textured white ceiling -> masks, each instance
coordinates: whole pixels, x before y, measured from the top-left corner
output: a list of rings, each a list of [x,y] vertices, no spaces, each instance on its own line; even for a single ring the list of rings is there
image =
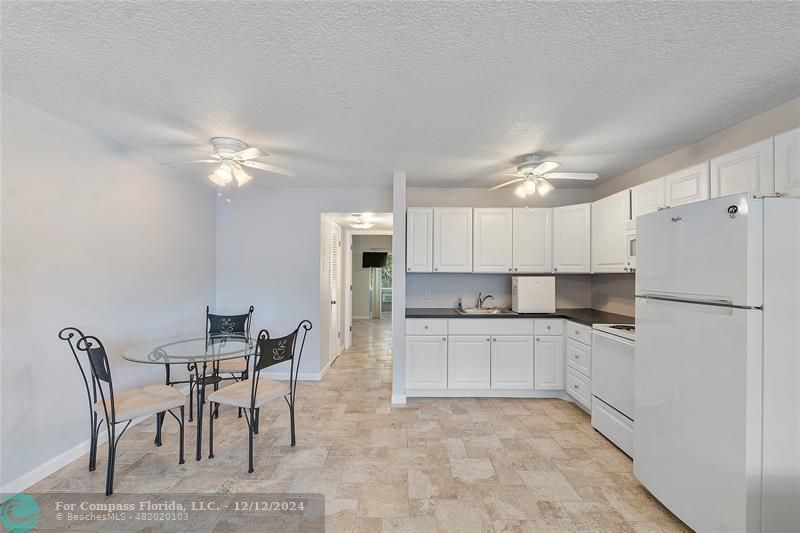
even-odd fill
[[[164,149],[163,143],[202,143],[215,134],[238,137],[273,153],[272,162],[297,171],[294,181],[258,172],[259,184],[354,186],[389,185],[392,169],[408,169],[409,185],[482,186],[501,181],[490,175],[510,168],[516,156],[533,151],[557,156],[563,171],[596,171],[604,178],[612,177],[800,94],[800,2],[459,2],[269,3],[232,0],[225,2],[2,2],[2,91],[107,137],[118,150],[133,150],[163,161],[196,157],[189,149]],[[206,169],[190,166],[176,170],[188,176],[205,176]]]

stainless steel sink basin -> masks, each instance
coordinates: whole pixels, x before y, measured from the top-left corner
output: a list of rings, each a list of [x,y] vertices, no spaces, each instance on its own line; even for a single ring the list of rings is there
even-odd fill
[[[489,308],[485,309],[473,308],[468,308],[466,309],[455,309],[459,314],[466,315],[516,315],[516,313],[510,310],[504,309]]]

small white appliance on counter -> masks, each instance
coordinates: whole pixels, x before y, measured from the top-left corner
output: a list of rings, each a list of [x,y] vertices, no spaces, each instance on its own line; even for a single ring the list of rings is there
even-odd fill
[[[555,313],[555,276],[512,276],[512,311],[520,313]]]
[[[610,440],[629,456],[633,456],[634,436],[634,366],[635,326],[620,324],[594,324],[592,334],[592,377],[591,386],[592,396],[591,425]]]
[[[657,499],[694,530],[701,532],[779,533],[800,530],[800,198],[756,198],[751,194],[738,194],[671,208],[637,218],[636,324],[637,328],[634,409],[635,427],[634,474]]]

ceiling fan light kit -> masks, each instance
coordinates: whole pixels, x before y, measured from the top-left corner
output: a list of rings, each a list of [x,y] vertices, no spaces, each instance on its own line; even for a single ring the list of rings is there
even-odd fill
[[[598,175],[594,173],[553,173],[552,171],[560,167],[560,163],[553,161],[546,161],[536,154],[527,155],[523,162],[517,166],[517,172],[507,176],[514,176],[514,179],[493,187],[488,190],[495,190],[518,183],[514,190],[515,195],[523,199],[538,193],[541,197],[555,189],[549,179],[563,179],[591,181],[597,179]]]
[[[211,163],[219,165],[208,177],[211,182],[220,187],[227,187],[234,183],[240,187],[251,181],[252,177],[245,171],[244,167],[252,168],[286,176],[294,176],[291,172],[283,168],[255,160],[269,155],[255,147],[249,146],[244,142],[238,139],[226,137],[214,137],[210,139],[212,150],[209,159],[188,161],[182,163]]]

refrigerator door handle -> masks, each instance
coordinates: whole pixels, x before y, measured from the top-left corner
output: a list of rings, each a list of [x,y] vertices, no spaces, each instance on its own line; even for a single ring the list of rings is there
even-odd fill
[[[753,306],[735,305],[732,301],[724,299],[709,299],[683,298],[672,296],[652,294],[636,294],[636,298],[673,302],[693,304],[749,310],[763,310],[763,306]]]

